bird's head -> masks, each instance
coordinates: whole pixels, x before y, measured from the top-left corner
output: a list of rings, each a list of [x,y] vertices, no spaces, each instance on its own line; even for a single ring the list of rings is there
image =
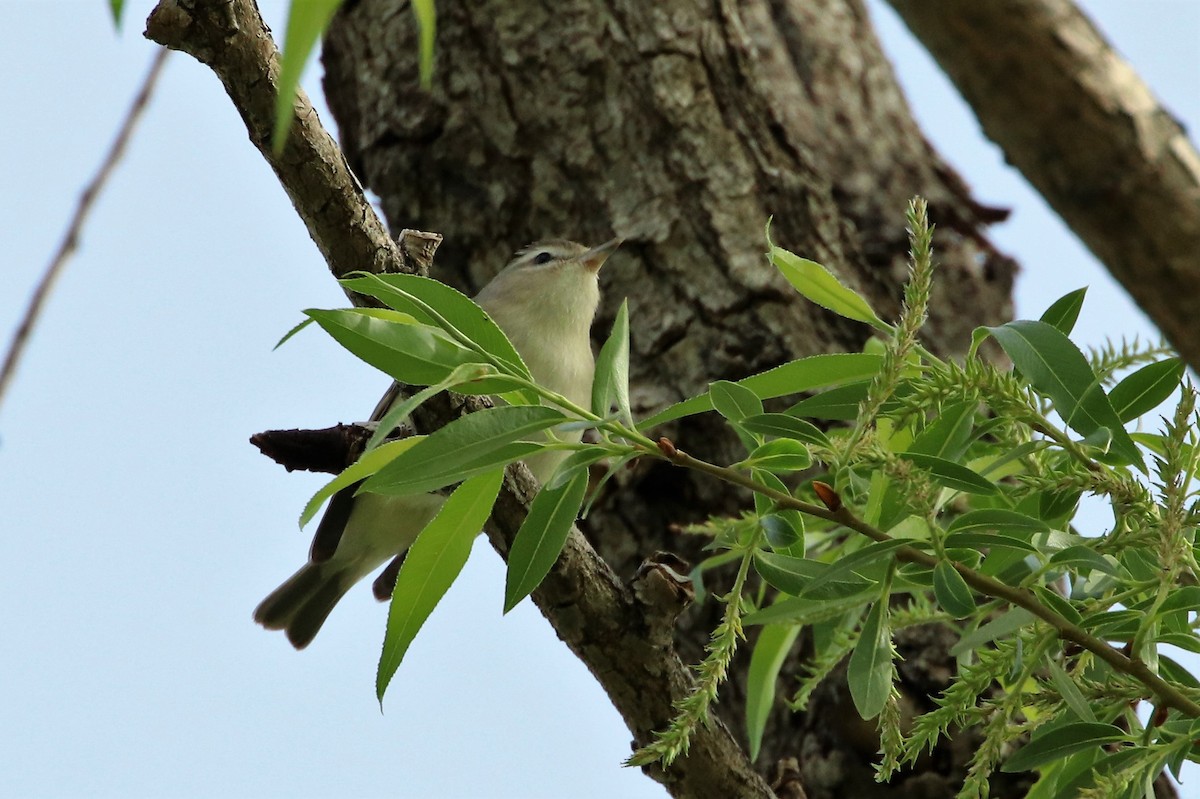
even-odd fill
[[[477,295],[476,300],[511,338],[527,339],[548,336],[587,336],[599,302],[598,271],[621,242],[618,238],[592,248],[566,240],[546,240],[537,242],[519,250],[506,267]]]

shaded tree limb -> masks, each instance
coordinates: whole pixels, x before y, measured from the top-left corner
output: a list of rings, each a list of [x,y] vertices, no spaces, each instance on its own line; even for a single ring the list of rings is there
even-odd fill
[[[1069,0],[1009,0],[981,3],[929,3],[916,0],[888,0],[935,58],[973,109],[984,130],[1146,312],[1193,368],[1200,368],[1200,335],[1194,322],[1194,288],[1200,284],[1200,156],[1182,128],[1082,12]]]
[[[13,337],[0,370],[0,402],[2,402],[43,308],[67,262],[78,247],[84,225],[95,202],[120,161],[138,123],[147,107],[170,50],[163,48],[156,53],[150,68],[123,121],[115,138],[97,172],[81,194],[75,211],[54,256],[42,275]]]
[[[322,128],[307,98],[299,91],[295,105],[297,117],[281,154],[275,154],[270,146],[279,62],[271,36],[251,1],[237,0],[223,4],[162,0],[148,19],[146,37],[194,56],[216,72],[244,120],[252,140],[271,165],[336,277],[357,269],[376,271],[413,271],[414,266],[390,238],[363,195],[335,142]],[[638,597],[663,593],[635,590],[624,584],[577,531],[573,531],[559,561],[533,597],[558,634],[595,674],[634,734],[636,746],[644,744],[673,716],[672,700],[685,695],[691,683],[691,673],[661,635],[648,635],[682,607],[650,606]],[[693,797],[769,797],[773,795],[722,723],[718,722],[696,733],[689,757],[679,759],[669,772],[652,774],[674,795]],[[489,539],[504,556],[528,510],[533,483],[524,465],[511,467],[488,528]],[[428,430],[474,408],[478,399],[444,397],[423,407],[415,417],[418,426]]]

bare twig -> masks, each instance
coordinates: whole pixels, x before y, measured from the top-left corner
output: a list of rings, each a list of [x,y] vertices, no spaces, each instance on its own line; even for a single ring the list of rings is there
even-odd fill
[[[83,226],[94,203],[122,156],[137,124],[146,109],[169,52],[168,48],[159,48],[139,91],[134,100],[110,149],[96,174],[81,194],[77,207],[57,250],[36,288],[23,317],[13,337],[0,372],[0,403],[4,397],[50,292],[70,257],[78,247]]]

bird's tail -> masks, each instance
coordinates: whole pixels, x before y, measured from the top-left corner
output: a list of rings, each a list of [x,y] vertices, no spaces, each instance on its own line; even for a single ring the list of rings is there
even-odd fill
[[[288,639],[296,649],[303,649],[312,641],[335,606],[357,579],[344,565],[333,561],[319,562],[310,561],[262,601],[254,611],[254,620],[266,628],[284,630]]]

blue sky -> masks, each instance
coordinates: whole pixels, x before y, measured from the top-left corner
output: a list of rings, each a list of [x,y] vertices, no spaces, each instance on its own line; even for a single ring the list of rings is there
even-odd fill
[[[569,791],[580,797],[662,797],[666,793],[636,772],[620,768],[630,737],[600,689],[528,603],[502,618],[503,565],[484,543],[409,653],[380,712],[372,691],[385,611],[364,589],[352,592],[311,648],[300,654],[249,620],[255,603],[300,563],[308,546],[294,519],[322,478],[288,474],[257,454],[245,439],[265,427],[318,426],[366,416],[387,381],[313,332],[272,353],[272,346],[306,307],[341,305],[342,298],[274,177],[251,145],[214,75],[187,57],[173,55],[151,108],[56,291],[0,415],[0,533],[11,554],[0,587],[0,627],[3,631],[0,794],[14,796],[259,796],[352,795],[550,797]],[[103,2],[5,0],[0,31],[0,153],[1,330],[6,339],[153,55],[140,33],[150,2],[129,2],[125,34],[113,34]],[[1017,296],[1019,314],[1035,315],[1066,290],[1092,286],[1077,333],[1089,345],[1111,336],[1156,336],[1141,315],[990,144],[941,74],[884,7],[872,1],[873,14],[926,132],[984,202],[1014,208],[1013,220],[992,230],[995,241],[1024,265]],[[1187,2],[1083,3],[1168,107],[1194,131],[1200,124],[1200,5]],[[279,31],[282,3],[264,2],[264,10]],[[312,66],[305,82],[315,90],[320,66]]]

